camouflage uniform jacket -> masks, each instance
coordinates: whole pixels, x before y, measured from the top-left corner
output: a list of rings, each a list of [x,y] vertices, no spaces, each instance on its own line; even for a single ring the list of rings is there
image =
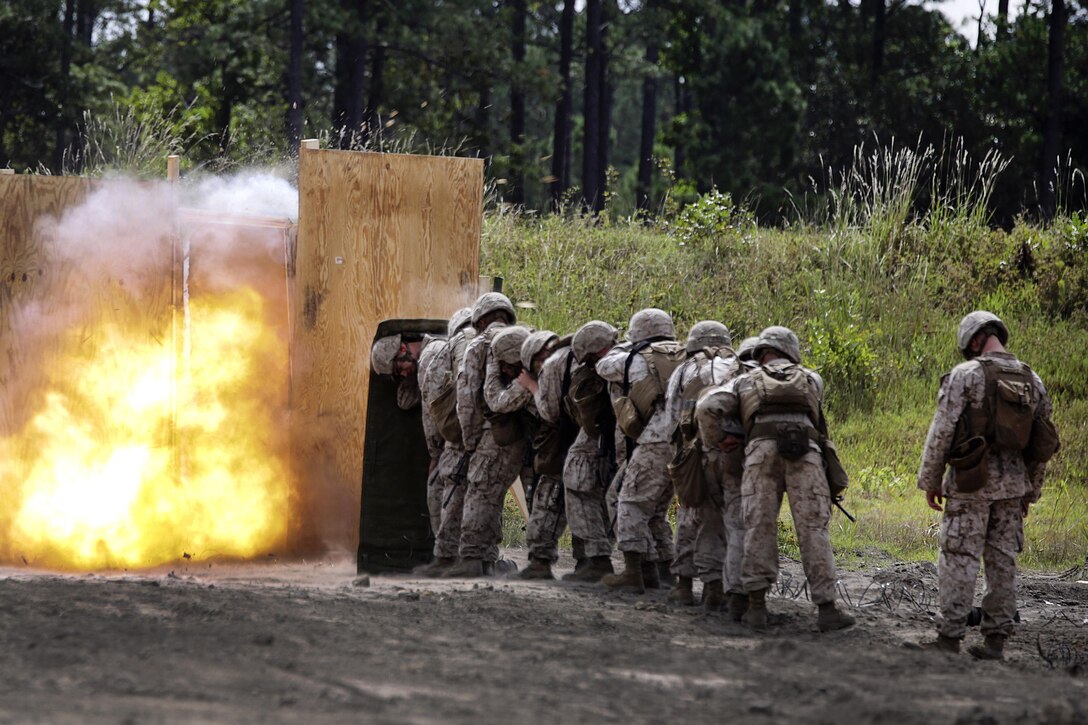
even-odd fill
[[[631,347],[628,342],[614,346],[596,365],[596,371],[609,385],[610,394],[613,400],[624,395],[623,387],[624,373]],[[655,405],[652,413],[637,441],[637,444],[670,442],[676,425],[665,413],[664,396]],[[629,368],[628,381],[631,385],[650,375],[650,368],[642,355],[636,355]]]
[[[545,360],[538,378],[538,388],[535,398],[536,408],[541,419],[552,425],[559,425],[563,401],[563,381],[567,371],[568,360],[573,354],[572,349],[568,346],[559,349],[554,352]],[[578,364],[571,361],[571,375],[577,370]]]
[[[941,382],[936,413],[929,428],[918,477],[918,488],[949,497],[982,500],[998,500],[1024,497],[1031,503],[1040,498],[1045,471],[1045,463],[1026,464],[1022,452],[998,449],[992,445],[987,454],[988,481],[980,490],[970,493],[956,491],[954,470],[949,467],[946,475],[945,468],[959,419],[968,406],[983,406],[985,394],[985,378],[981,363],[977,359],[958,364]],[[1036,416],[1050,418],[1052,405],[1041,380],[1033,371],[1032,376],[1039,400]],[[982,356],[996,361],[999,366],[1012,367],[1020,365],[1016,357],[1008,352],[993,352]]]
[[[683,411],[683,392],[694,380],[697,374],[705,386],[704,391],[712,387],[722,385],[737,375],[740,370],[739,363],[734,356],[709,358],[704,353],[697,353],[675,369],[670,377],[666,391],[666,399],[664,413],[673,430],[680,424]]]
[[[448,340],[437,338],[426,340],[419,357],[417,376],[422,403],[422,413],[423,427],[429,453],[432,459],[437,459],[441,452],[445,442],[439,433],[437,424],[430,410],[430,405],[442,391],[443,385],[448,378],[444,373],[448,371],[448,366],[444,371],[442,367],[443,361],[448,365],[449,356],[448,349]]]
[[[483,389],[483,397],[486,405],[490,412],[501,414],[512,413],[525,408],[529,409],[532,414],[536,415],[535,405],[533,401],[533,394],[516,380],[504,383],[498,359],[489,351],[487,358],[485,379]]]
[[[482,435],[486,417],[490,413],[483,398],[483,390],[487,369],[487,359],[493,337],[507,325],[503,322],[495,321],[482,332],[474,336],[468,344],[458,370],[456,385],[457,385],[457,414],[461,427],[465,450],[470,452],[475,450]]]

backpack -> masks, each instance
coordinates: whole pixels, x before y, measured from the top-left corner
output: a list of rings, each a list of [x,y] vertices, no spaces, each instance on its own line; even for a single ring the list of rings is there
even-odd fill
[[[663,399],[668,381],[673,371],[687,359],[687,352],[683,344],[670,340],[660,341],[644,341],[635,345],[628,354],[624,369],[623,394],[612,401],[617,423],[628,438],[635,440],[640,436],[651,416],[657,403]],[[636,355],[641,355],[646,362],[650,374],[633,384],[629,382],[629,372]]]
[[[681,381],[679,390],[681,397],[681,412],[678,427],[685,442],[690,444],[697,436],[698,430],[695,415],[697,402],[702,392],[709,387],[722,384],[727,381],[714,380],[713,361],[717,358],[733,357],[734,353],[731,348],[724,346],[720,348],[708,348],[695,353],[689,360],[693,361],[697,371],[695,376],[685,384]],[[711,381],[705,382],[702,374],[704,367],[710,365]]]
[[[819,426],[821,417],[819,392],[809,379],[808,372],[800,365],[792,364],[772,368],[760,366],[747,374],[750,384],[740,387],[739,391],[742,420],[749,439],[753,437],[752,431],[757,415],[772,413],[805,413],[814,426]]]

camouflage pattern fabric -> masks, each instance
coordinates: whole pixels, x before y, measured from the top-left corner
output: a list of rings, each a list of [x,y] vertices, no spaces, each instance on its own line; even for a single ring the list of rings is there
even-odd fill
[[[613,547],[608,534],[610,519],[605,501],[605,497],[608,487],[599,481],[601,466],[598,443],[588,437],[584,430],[580,430],[577,437],[568,452],[564,466],[563,479],[566,503],[565,512],[572,534],[583,541],[585,557],[610,556]]]
[[[558,541],[567,526],[567,520],[563,494],[563,480],[557,476],[540,476],[534,491],[533,505],[526,531],[526,540],[529,557],[533,559],[543,559],[553,563],[558,560]]]
[[[941,614],[938,626],[939,634],[958,639],[965,635],[967,617],[973,605],[980,558],[985,561],[986,590],[982,600],[983,617],[981,627],[982,635],[994,633],[1011,636],[1017,607],[1016,598],[1017,559],[1023,545],[1023,518],[1020,498],[995,501],[960,498],[948,498],[940,531],[940,553],[938,563]]]

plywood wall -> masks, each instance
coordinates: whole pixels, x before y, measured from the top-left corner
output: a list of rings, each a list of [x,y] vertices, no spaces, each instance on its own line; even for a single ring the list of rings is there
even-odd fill
[[[302,149],[300,161],[297,253],[292,281],[292,435],[295,463],[309,490],[304,503],[318,535],[327,543],[354,549],[357,537],[370,345],[379,321],[394,318],[445,318],[474,299],[478,276],[483,164],[481,160]]]
[[[34,351],[20,341],[21,329],[16,315],[31,304],[48,308],[58,302],[48,292],[58,281],[58,271],[48,263],[53,229],[64,211],[81,203],[92,188],[92,182],[83,178],[0,174],[0,435],[21,425],[26,408],[25,392],[33,387],[32,381],[38,361],[32,358]]]

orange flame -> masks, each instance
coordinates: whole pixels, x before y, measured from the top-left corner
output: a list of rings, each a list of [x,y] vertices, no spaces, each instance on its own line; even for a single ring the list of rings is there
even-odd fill
[[[67,569],[152,566],[189,556],[247,558],[277,550],[285,541],[292,487],[287,463],[281,390],[274,384],[287,378],[283,343],[265,321],[262,296],[249,288],[195,298],[191,304],[191,352],[176,364],[172,346],[149,338],[147,332],[108,319],[66,332],[59,355],[50,359],[38,407],[20,431],[0,440],[0,557],[33,565]]]

